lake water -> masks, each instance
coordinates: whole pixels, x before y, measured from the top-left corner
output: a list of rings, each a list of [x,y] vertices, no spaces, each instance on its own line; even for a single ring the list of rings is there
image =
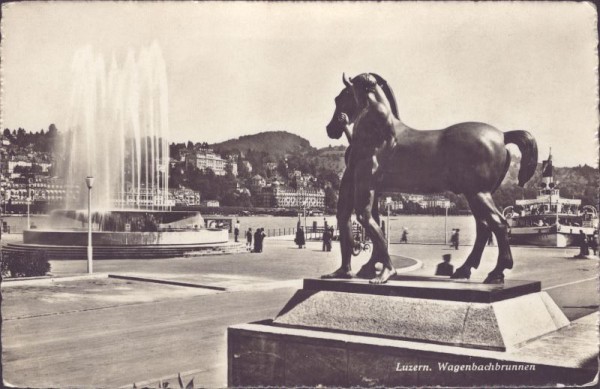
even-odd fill
[[[460,228],[460,240],[461,244],[474,244],[476,231],[474,218],[471,216],[449,216],[446,223],[445,217],[441,216],[422,216],[412,215],[410,216],[392,216],[389,218],[390,222],[390,234],[391,242],[400,242],[403,228],[407,228],[409,242],[434,243],[444,243],[445,223],[447,226],[447,238],[449,243],[450,232],[454,228]],[[280,234],[278,230],[295,228],[299,218],[294,217],[251,216],[249,217],[239,217],[241,229],[263,227],[267,230],[271,230],[270,235]],[[322,227],[324,216],[318,217],[306,217],[306,224],[310,232],[314,220],[318,225]],[[325,217],[329,225],[337,225],[336,217],[332,216]],[[383,216],[383,220],[387,222],[387,218]]]
[[[446,217],[442,216],[422,216],[412,215],[410,216],[390,216],[390,232],[391,242],[400,242],[403,227],[407,227],[409,242],[430,243],[444,243]],[[298,217],[264,216],[241,216],[235,218],[239,220],[242,233],[249,228],[263,228],[267,231],[269,236],[288,234],[292,233],[291,229],[296,228]],[[475,222],[473,216],[447,216],[447,241],[452,228],[460,228],[460,244],[472,244],[475,240]],[[27,216],[8,216],[3,219],[11,227],[11,233],[21,233],[27,224]],[[337,225],[335,216],[307,216],[306,223],[310,232],[314,221],[320,228],[322,226],[325,218],[329,225]],[[40,228],[52,228],[48,224],[48,216],[35,215],[31,217],[31,222]],[[385,215],[382,220],[387,221]],[[304,224],[304,217],[301,222]]]

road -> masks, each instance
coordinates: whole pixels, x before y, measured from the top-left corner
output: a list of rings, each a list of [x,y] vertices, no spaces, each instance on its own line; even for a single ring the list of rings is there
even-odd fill
[[[13,385],[35,387],[116,387],[144,383],[155,383],[160,377],[172,377],[183,371],[186,380],[193,377],[196,384],[206,387],[222,387],[226,385],[226,328],[231,325],[274,317],[295,291],[295,287],[271,288],[269,282],[313,277],[334,269],[337,264],[339,252],[322,253],[319,243],[309,243],[306,250],[293,249],[290,241],[267,241],[266,253],[185,259],[148,261],[97,261],[94,268],[99,272],[135,272],[154,276],[158,274],[171,278],[184,277],[200,282],[229,286],[237,284],[255,285],[254,289],[230,292],[110,279],[90,279],[41,285],[3,287],[3,351],[5,379]],[[515,268],[506,275],[513,279],[534,279],[542,281],[542,286],[555,300],[571,321],[598,310],[597,285],[597,260],[572,260],[575,250],[515,248]],[[412,274],[431,275],[442,254],[451,253],[456,266],[468,253],[469,247],[462,247],[457,251],[441,246],[409,245],[392,245],[391,253],[419,259],[424,266]],[[53,272],[59,274],[75,274],[85,268],[85,262],[53,262]],[[491,247],[484,256],[481,267],[472,277],[483,279],[494,264],[495,247]],[[411,263],[395,258],[398,266]],[[364,255],[354,262],[355,266],[366,259]]]

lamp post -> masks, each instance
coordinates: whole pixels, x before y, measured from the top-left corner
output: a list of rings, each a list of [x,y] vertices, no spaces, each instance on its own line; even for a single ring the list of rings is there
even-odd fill
[[[28,178],[27,191],[26,206],[27,204],[27,228],[29,231],[30,227],[30,214],[31,194],[31,178]]]
[[[386,229],[386,247],[389,253],[389,248],[390,236],[389,238],[390,226],[389,220],[391,201],[392,203],[392,198],[390,197],[386,197],[386,205],[387,213],[386,218],[387,216]]]
[[[449,202],[445,201],[445,221],[444,226],[445,224],[444,233],[444,244],[447,244],[447,224],[448,214]]]
[[[88,234],[87,257],[87,266],[88,274],[93,274],[92,241],[92,231],[91,208],[91,190],[93,185],[94,179],[92,176],[89,176],[85,179],[88,190]]]

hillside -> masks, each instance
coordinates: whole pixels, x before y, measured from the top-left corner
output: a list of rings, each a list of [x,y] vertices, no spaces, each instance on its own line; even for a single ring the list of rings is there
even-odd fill
[[[211,147],[218,152],[229,152],[237,150],[245,154],[249,149],[258,152],[265,152],[275,157],[279,158],[284,157],[290,154],[302,154],[316,150],[311,146],[309,141],[297,135],[282,131],[273,131],[269,132],[264,132],[256,134],[243,136],[220,143],[212,144]]]
[[[344,171],[345,167],[344,157],[346,149],[346,146],[338,146],[332,147],[328,147],[317,150],[314,156],[314,162],[317,169],[324,169],[340,173]]]

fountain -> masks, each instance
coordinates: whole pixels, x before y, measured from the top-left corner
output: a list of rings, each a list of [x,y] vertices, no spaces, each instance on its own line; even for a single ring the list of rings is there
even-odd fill
[[[65,158],[57,165],[68,186],[81,188],[69,195],[65,210],[54,210],[50,216],[50,228],[39,228],[23,231],[23,244],[8,246],[9,250],[25,250],[42,249],[52,258],[84,258],[87,241],[87,194],[83,180],[88,175],[95,178],[91,204],[93,231],[92,235],[94,258],[122,258],[179,256],[188,251],[213,249],[220,245],[227,245],[228,234],[227,230],[206,228],[199,212],[171,212],[168,188],[169,159],[168,92],[165,62],[158,44],[154,43],[137,54],[130,49],[123,64],[119,65],[114,55],[108,67],[102,55],[96,54],[91,47],[85,47],[76,52],[72,65],[72,86],[66,135],[57,153]]]

